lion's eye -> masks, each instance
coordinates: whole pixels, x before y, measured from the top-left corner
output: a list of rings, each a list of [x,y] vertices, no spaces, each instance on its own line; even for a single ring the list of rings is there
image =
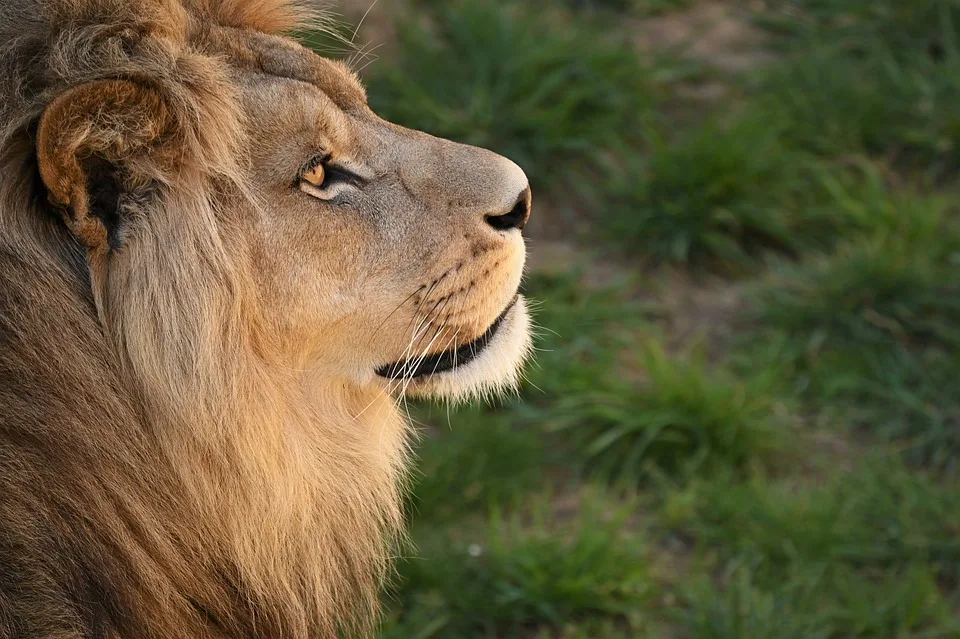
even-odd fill
[[[358,188],[364,184],[365,180],[344,167],[331,163],[330,155],[316,158],[303,168],[297,181],[299,187],[315,197],[326,199],[328,194],[341,191],[333,187],[340,185],[346,185]]]
[[[301,174],[301,180],[315,187],[320,188],[324,186],[326,179],[326,170],[322,161],[315,161]]]

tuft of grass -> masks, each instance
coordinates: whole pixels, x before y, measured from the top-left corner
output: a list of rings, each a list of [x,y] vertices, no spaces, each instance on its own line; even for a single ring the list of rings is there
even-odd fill
[[[506,6],[481,0],[462,0],[441,4],[430,11],[427,20],[413,19],[400,20],[398,53],[390,65],[376,65],[368,78],[372,105],[387,119],[447,138],[495,150],[522,165],[535,183],[589,190],[589,182],[577,177],[584,170],[597,166],[603,156],[639,134],[638,116],[651,108],[651,75],[622,37],[590,24],[569,24],[559,20],[544,19],[543,11],[509,2]]]
[[[763,22],[778,32],[777,41],[788,54],[786,61],[762,76],[752,97],[773,102],[786,113],[790,126],[786,133],[789,142],[798,147],[831,156],[861,153],[892,157],[903,168],[940,177],[953,174],[960,165],[960,58],[960,7],[950,0],[922,0],[903,2],[896,0],[846,0],[842,2],[777,0]]]
[[[845,50],[852,54],[862,53],[880,42],[886,43],[893,49],[908,55],[926,54],[933,59],[941,58],[957,45],[960,26],[960,7],[952,0],[847,0],[767,0],[768,11],[757,15],[758,22],[778,33],[777,42],[784,48],[796,48],[803,51],[812,39],[829,39],[842,44]]]
[[[793,254],[804,245],[804,237],[796,232],[802,213],[815,214],[817,209],[804,209],[810,188],[802,159],[788,149],[782,141],[783,122],[771,114],[753,113],[732,120],[713,117],[678,137],[651,132],[647,137],[651,148],[647,157],[633,166],[623,178],[614,199],[612,219],[606,226],[611,236],[628,251],[645,255],[657,262],[745,266],[766,249]],[[820,219],[821,224],[807,222],[805,229],[822,235],[834,226],[829,219]]]
[[[895,206],[926,206],[928,202],[911,203],[910,198],[894,200],[877,166],[867,158],[818,159],[815,144],[790,139],[797,126],[797,118],[789,113],[798,103],[789,106],[760,101],[732,117],[711,116],[684,134],[669,136],[648,132],[649,156],[635,162],[619,181],[611,200],[606,228],[609,238],[631,253],[643,255],[654,261],[738,273],[761,266],[766,256],[796,257],[835,246],[838,242],[902,222]]]
[[[754,639],[828,639],[832,636],[822,616],[803,614],[804,600],[810,595],[801,585],[790,582],[772,592],[758,587],[753,583],[752,574],[747,567],[737,566],[723,580],[719,587],[713,580],[703,577],[685,588],[680,600],[685,608],[674,613],[679,625],[687,630],[685,636],[691,639],[740,639],[747,637]]]
[[[835,570],[829,574],[802,564],[795,566],[790,577],[770,586],[756,583],[757,564],[742,559],[730,563],[721,579],[719,588],[715,581],[703,579],[696,585],[685,587],[680,599],[687,609],[675,615],[691,639],[840,639],[886,639],[893,637],[921,639],[952,636],[960,627],[952,617],[950,606],[929,571],[922,566],[912,566],[902,571],[893,571],[870,578],[848,570]]]
[[[624,13],[638,17],[648,17],[685,9],[693,5],[693,0],[563,0],[575,8],[584,8],[614,11]]]
[[[787,432],[778,429],[771,398],[761,389],[762,379],[747,384],[719,370],[710,370],[704,358],[693,352],[686,361],[666,354],[658,344],[650,343],[643,348],[639,369],[646,380],[629,380],[616,374],[609,375],[591,391],[558,400],[551,429],[571,436],[588,470],[615,479],[638,479],[654,471],[683,476],[696,471],[720,466],[741,469],[770,460],[787,440]]]
[[[942,199],[907,196],[874,201],[855,198],[850,202],[863,209],[859,215],[873,219],[874,231],[843,246],[835,255],[785,267],[757,293],[758,311],[753,319],[761,334],[750,339],[768,349],[767,361],[776,361],[814,413],[829,408],[828,419],[848,422],[898,442],[910,457],[920,462],[953,469],[960,444],[957,427],[960,405],[950,390],[959,362],[956,355],[960,340],[960,286],[953,274],[960,259],[960,235],[955,228],[953,212]]]
[[[412,493],[412,512],[417,520],[448,521],[473,512],[482,512],[493,506],[509,508],[540,487],[551,453],[538,429],[529,425],[518,424],[511,409],[496,411],[473,409],[461,410],[429,420],[440,424],[424,437],[418,452],[419,461]]]
[[[686,608],[677,615],[694,637],[724,639],[738,637],[861,637],[865,638],[953,636],[960,628],[953,612],[957,601],[950,601],[941,586],[957,581],[960,562],[960,509],[960,492],[910,472],[894,460],[884,457],[868,460],[866,466],[850,474],[839,474],[820,487],[758,481],[735,485],[705,481],[688,490],[682,501],[697,505],[670,511],[683,514],[672,523],[678,533],[695,544],[700,564],[711,578],[685,581],[679,589]]]
[[[611,291],[590,291],[576,285],[576,277],[537,277],[527,285],[532,297],[542,302],[537,321],[551,329],[540,340],[537,366],[531,371],[526,400],[517,407],[513,424],[525,424],[547,430],[555,447],[562,447],[588,471],[612,479],[636,480],[655,470],[680,476],[717,465],[741,468],[773,458],[788,438],[774,419],[773,400],[766,394],[762,378],[746,383],[721,370],[712,370],[701,353],[690,352],[685,359],[666,354],[653,340],[643,345],[638,335],[650,331],[644,321],[652,310]]]
[[[644,542],[625,527],[629,509],[592,494],[575,520],[563,521],[547,515],[544,508],[534,508],[532,519],[504,518],[495,510],[488,524],[481,524],[479,530],[439,531],[433,528],[416,530],[422,558],[407,559],[400,567],[400,577],[392,614],[382,637],[454,638],[469,637],[526,637],[532,627],[560,628],[580,617],[619,619],[626,623],[650,595],[651,581],[646,569]]]
[[[906,569],[915,564],[929,566],[937,577],[954,581],[960,574],[960,489],[914,473],[888,456],[867,456],[861,468],[849,473],[838,473],[821,486],[800,486],[790,482],[770,482],[758,479],[739,484],[715,484],[706,479],[690,487],[696,507],[683,509],[673,525],[703,548],[728,559],[747,555],[762,559],[764,579],[780,579],[797,561],[823,567],[845,566],[869,571],[890,568]]]
[[[887,208],[875,209],[877,230],[842,247],[834,256],[783,269],[760,295],[764,322],[793,334],[807,336],[818,343],[820,348],[885,345],[916,346],[932,342],[947,346],[960,346],[960,283],[950,275],[960,257],[960,237],[956,234],[946,201],[936,198],[894,198],[883,203]],[[882,219],[886,216],[893,224],[885,229]]]
[[[960,150],[957,146],[960,124],[960,55],[938,62],[922,57],[900,60],[892,50],[880,47],[860,57],[851,57],[834,45],[811,44],[810,49],[765,77],[756,89],[757,99],[771,103],[784,113],[789,126],[784,131],[785,142],[794,147],[832,157],[858,153],[890,157],[899,167],[938,176],[952,173],[960,164]]]

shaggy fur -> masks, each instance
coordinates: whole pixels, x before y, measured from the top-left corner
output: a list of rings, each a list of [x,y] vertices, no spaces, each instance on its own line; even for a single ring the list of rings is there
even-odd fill
[[[0,9],[0,638],[329,637],[370,634],[376,619],[378,592],[401,527],[400,491],[405,467],[407,429],[393,402],[398,388],[372,373],[386,363],[462,345],[484,332],[515,294],[524,260],[520,234],[488,229],[483,216],[509,210],[527,185],[521,171],[500,157],[389,126],[368,112],[362,88],[342,66],[314,57],[277,34],[317,18],[316,12],[288,0],[17,0]],[[528,344],[526,316],[520,301],[489,350],[472,367],[405,383],[411,391],[454,397],[511,380]],[[363,174],[364,191],[290,188],[316,146]],[[529,210],[529,192],[515,206]]]

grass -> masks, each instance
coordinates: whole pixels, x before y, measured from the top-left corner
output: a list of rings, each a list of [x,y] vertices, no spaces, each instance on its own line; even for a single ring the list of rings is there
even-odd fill
[[[515,424],[507,417],[496,412],[469,410],[460,410],[451,415],[448,429],[446,415],[432,421],[441,425],[425,436],[419,452],[422,462],[417,470],[412,506],[415,517],[436,521],[453,520],[466,514],[494,506],[503,507],[516,506],[528,494],[539,488],[542,475],[551,460],[540,432],[532,427]]]
[[[769,0],[769,10],[756,16],[761,23],[778,32],[780,45],[785,48],[802,48],[812,40],[831,37],[841,42],[846,50],[855,53],[868,49],[880,41],[908,55],[923,53],[935,58],[940,57],[957,46],[957,30],[960,26],[960,7],[950,0],[914,0],[908,3],[897,0],[846,0],[839,2],[828,0]]]
[[[586,469],[615,480],[636,479],[652,472],[683,476],[707,468],[719,466],[741,469],[770,460],[788,439],[782,424],[777,424],[770,397],[763,392],[761,378],[749,385],[720,371],[710,371],[702,355],[692,354],[689,361],[669,356],[654,342],[645,346],[638,368],[645,380],[634,380],[612,377],[598,384],[596,390],[557,400],[554,409],[558,416],[551,424],[551,430],[572,436]]]
[[[436,6],[427,25],[419,16],[399,21],[399,47],[392,65],[375,65],[369,78],[373,106],[390,120],[452,139],[493,149],[527,167],[535,184],[588,189],[582,173],[597,166],[606,152],[639,135],[638,117],[651,108],[653,100],[651,73],[626,45],[623,38],[603,29],[544,16],[544,11],[513,2],[504,6],[482,0],[461,0]]]
[[[616,481],[665,472],[681,477],[718,464],[741,468],[770,461],[789,438],[782,424],[776,424],[772,399],[763,391],[764,380],[756,378],[747,383],[722,370],[712,370],[701,350],[693,349],[683,358],[672,357],[662,349],[650,322],[650,308],[608,290],[588,291],[577,285],[577,277],[535,277],[528,285],[528,293],[542,304],[537,320],[551,330],[541,337],[539,363],[531,373],[526,400],[505,416],[514,429],[539,428],[555,450],[575,451],[575,464],[582,472]]]
[[[776,639],[905,638],[950,637],[958,630],[947,603],[939,592],[937,582],[920,566],[882,575],[878,580],[865,578],[850,572],[836,571],[827,578],[820,572],[801,566],[793,577],[770,588],[756,585],[751,565],[737,562],[730,567],[719,586],[707,579],[683,594],[683,603],[693,611],[681,623],[688,637],[695,639]]]
[[[901,3],[895,2],[774,3],[781,13],[765,14],[784,52],[780,63],[748,75],[743,88],[748,102],[734,110],[723,108],[675,135],[672,120],[644,128],[647,152],[623,164],[603,211],[613,210],[607,236],[629,254],[638,254],[654,262],[698,266],[713,270],[750,269],[771,252],[792,257],[829,246],[833,241],[864,230],[848,207],[838,206],[830,185],[854,158],[859,164],[881,161],[906,174],[944,181],[957,172],[960,160],[960,11],[942,2]],[[941,42],[938,55],[930,54],[929,42]]]
[[[600,616],[619,619],[630,625],[630,617],[651,594],[644,540],[627,529],[625,523],[628,512],[622,504],[609,502],[599,495],[589,495],[586,504],[573,520],[565,521],[538,509],[528,516],[504,518],[496,509],[488,522],[475,528],[437,532],[429,528],[420,538],[424,558],[411,558],[401,565],[391,630],[383,636],[410,637],[522,637],[533,624],[559,628],[579,617]]]
[[[693,4],[692,0],[565,0],[569,5],[578,8],[596,9],[612,11],[637,17],[648,17],[688,8]]]
[[[955,227],[954,213],[945,199],[909,195],[877,200],[868,209],[877,229],[840,248],[835,254],[782,269],[759,289],[757,314],[752,318],[771,357],[779,362],[814,414],[819,406],[832,407],[832,419],[866,429],[895,443],[919,463],[953,469],[960,446],[956,418],[959,406],[951,391],[953,375],[960,365],[956,355],[960,340],[960,289],[953,274],[960,254],[960,235]],[[854,201],[871,203],[869,197]]]
[[[731,118],[711,117],[680,135],[649,134],[650,150],[630,174],[624,176],[613,198],[615,215],[608,228],[611,237],[627,251],[641,254],[658,263],[707,266],[716,269],[742,269],[756,263],[766,252],[795,255],[807,249],[823,246],[844,229],[847,219],[823,208],[816,196],[825,190],[820,180],[825,168],[792,149],[784,139],[788,121],[774,111],[748,113]]]
[[[956,596],[947,594],[943,585],[956,583],[960,561],[960,545],[957,541],[959,491],[914,474],[890,458],[877,458],[854,474],[845,474],[817,487],[756,481],[732,487],[704,482],[682,497],[685,505],[668,525],[696,545],[697,565],[705,576],[681,587],[680,597],[686,608],[679,616],[693,637],[858,637],[883,639],[889,637],[948,637],[960,630],[956,615]]]
[[[878,229],[847,244],[826,259],[816,259],[778,275],[761,296],[765,324],[817,340],[821,347],[883,345],[905,347],[937,344],[947,347],[960,346],[960,300],[956,299],[959,284],[950,276],[960,255],[960,240],[947,202],[938,198],[903,197],[890,200],[870,212]]]
[[[960,151],[956,145],[960,128],[960,7],[949,0],[917,0],[911,3],[894,0],[846,0],[837,3],[826,0],[775,0],[772,14],[762,14],[762,22],[776,31],[776,40],[786,52],[787,60],[759,83],[758,92],[778,102],[787,112],[793,125],[789,133],[793,143],[829,155],[856,153],[890,155],[911,170],[946,175],[956,172]]]
[[[531,274],[524,287],[537,306],[539,354],[517,401],[469,409],[417,408],[414,415],[425,424],[410,505],[414,546],[400,563],[382,638],[705,639],[937,639],[960,636],[960,398],[955,391],[960,372],[960,211],[956,206],[960,173],[960,6],[949,0],[772,0],[729,4],[732,17],[748,15],[770,34],[768,62],[737,77],[715,71],[682,80],[710,84],[712,98],[698,101],[678,91],[676,71],[692,67],[677,47],[640,58],[632,44],[638,19],[671,12],[679,22],[696,1],[410,1],[397,10],[398,37],[364,73],[375,109],[397,122],[502,152],[523,165],[534,181],[537,198],[570,215],[561,219],[541,204],[542,226],[589,257],[584,268]],[[698,295],[738,290],[736,316],[694,340],[674,327],[714,322]],[[561,225],[574,214],[592,227],[585,237]]]
[[[854,472],[840,473],[821,485],[808,486],[792,481],[773,482],[758,479],[735,485],[714,485],[707,479],[690,488],[695,506],[674,517],[673,527],[696,540],[701,549],[720,555],[718,561],[748,556],[761,560],[754,572],[769,584],[780,579],[798,563],[835,569],[843,567],[868,571],[926,565],[937,578],[953,581],[960,577],[960,543],[956,535],[960,528],[960,492],[953,485],[942,485],[931,477],[915,473],[889,456],[870,457]]]
[[[776,105],[790,125],[784,132],[786,143],[831,157],[853,154],[886,156],[906,169],[940,175],[948,174],[957,168],[960,152],[957,146],[957,136],[960,131],[960,72],[960,56],[952,54],[939,62],[921,54],[905,61],[883,43],[854,57],[835,44],[814,43],[811,48],[758,81],[755,90],[759,99]]]

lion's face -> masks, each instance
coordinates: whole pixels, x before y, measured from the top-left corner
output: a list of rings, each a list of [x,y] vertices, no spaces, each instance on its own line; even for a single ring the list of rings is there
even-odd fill
[[[418,394],[457,396],[513,381],[529,342],[528,314],[518,291],[526,253],[521,233],[530,211],[531,197],[526,176],[516,164],[492,152],[451,142],[387,123],[371,111],[359,83],[346,69],[302,51],[325,70],[323,85],[256,73],[241,78],[242,100],[251,129],[253,186],[262,201],[261,211],[242,216],[255,221],[247,230],[259,273],[258,288],[272,327],[290,348],[295,366],[318,369],[362,383],[373,381]]]

